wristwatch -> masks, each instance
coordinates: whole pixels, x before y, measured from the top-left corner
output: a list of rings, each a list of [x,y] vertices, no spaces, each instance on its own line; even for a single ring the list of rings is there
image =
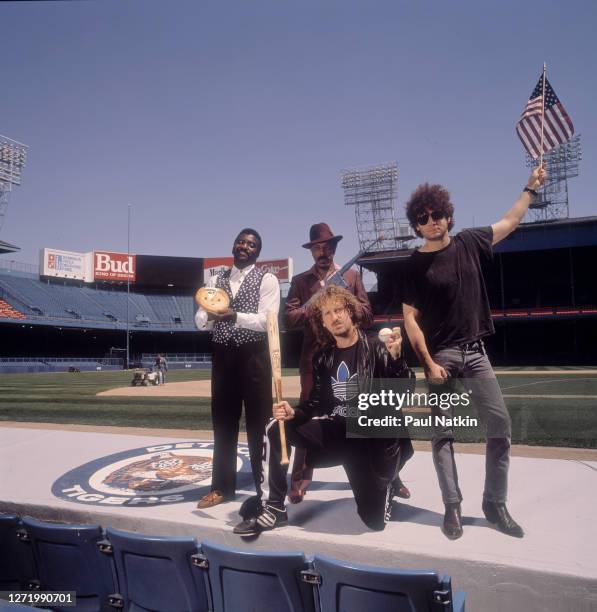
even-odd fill
[[[527,192],[531,194],[533,197],[537,197],[538,196],[538,192],[535,190],[527,186],[525,186],[523,190],[523,192]]]

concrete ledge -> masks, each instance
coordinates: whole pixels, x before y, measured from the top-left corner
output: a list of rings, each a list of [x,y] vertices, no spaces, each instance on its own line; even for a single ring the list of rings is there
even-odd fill
[[[412,498],[396,506],[393,519],[384,532],[371,532],[360,521],[342,468],[321,469],[316,472],[316,480],[303,503],[289,508],[291,526],[262,535],[250,543],[232,534],[232,527],[238,520],[238,506],[249,490],[240,492],[237,500],[205,511],[196,510],[195,502],[206,490],[198,487],[191,500],[182,503],[147,506],[106,506],[74,502],[52,496],[51,485],[66,472],[78,466],[107,455],[144,446],[180,443],[180,439],[44,430],[0,428],[0,511],[30,515],[41,519],[71,522],[94,522],[143,533],[162,535],[190,535],[241,548],[276,550],[301,550],[309,554],[324,553],[338,558],[376,565],[432,569],[452,575],[454,587],[468,592],[467,609],[488,612],[508,610],[512,612],[595,612],[597,608],[597,564],[593,561],[597,542],[597,528],[594,517],[597,498],[597,462],[525,458],[512,458],[509,509],[523,526],[527,536],[521,540],[507,537],[490,527],[483,517],[480,507],[484,468],[483,456],[462,454],[457,457],[463,494],[464,537],[455,542],[448,541],[439,530],[443,513],[430,453],[419,451],[402,473],[412,492]]]

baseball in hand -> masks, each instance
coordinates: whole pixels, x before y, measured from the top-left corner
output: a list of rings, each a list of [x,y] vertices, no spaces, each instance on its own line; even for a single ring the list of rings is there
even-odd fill
[[[388,328],[382,328],[378,333],[378,337],[380,341],[386,343],[391,339],[392,335],[392,329]]]

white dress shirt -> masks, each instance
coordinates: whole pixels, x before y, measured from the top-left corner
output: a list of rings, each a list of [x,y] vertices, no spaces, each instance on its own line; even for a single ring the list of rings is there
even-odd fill
[[[245,328],[253,331],[266,332],[266,313],[272,311],[278,314],[280,303],[280,291],[278,279],[272,273],[265,273],[260,286],[260,295],[257,313],[249,313],[237,312],[235,327]],[[254,264],[242,269],[232,266],[229,280],[232,296],[235,297],[242,283],[247,275],[253,268]],[[209,330],[213,328],[214,321],[207,321],[208,313],[200,306],[195,315],[195,322],[198,330]],[[206,286],[212,288],[216,286],[217,275],[213,275],[209,280]]]

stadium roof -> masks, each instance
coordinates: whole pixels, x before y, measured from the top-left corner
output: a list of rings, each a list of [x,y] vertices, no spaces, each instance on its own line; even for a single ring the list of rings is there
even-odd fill
[[[589,246],[597,246],[597,216],[582,217],[553,220],[544,222],[523,223],[507,238],[498,244],[495,248],[496,253],[518,252]],[[357,260],[357,264],[369,269],[383,263],[398,263],[408,258],[414,249],[410,248],[367,253]]]
[[[12,253],[16,252],[20,250],[20,247],[11,244],[0,240],[0,254],[11,253]]]

